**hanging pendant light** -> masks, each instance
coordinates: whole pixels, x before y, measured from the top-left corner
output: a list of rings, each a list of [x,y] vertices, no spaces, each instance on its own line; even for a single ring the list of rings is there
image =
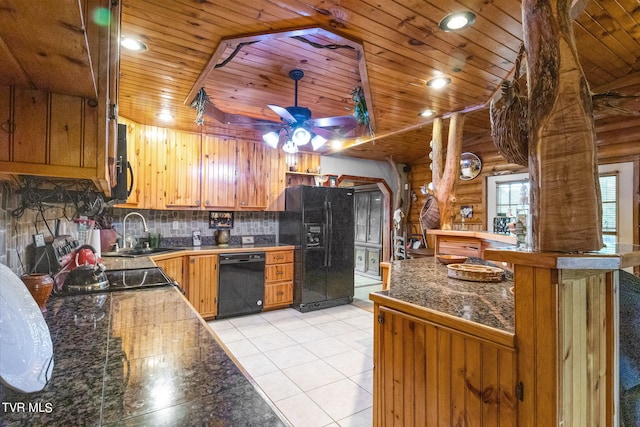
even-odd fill
[[[275,132],[274,130],[263,135],[262,137],[265,143],[272,148],[276,148],[279,141],[279,137],[280,137],[279,133]]]
[[[292,141],[297,145],[306,145],[311,139],[311,134],[308,130],[303,127],[297,127],[293,132],[291,138]]]
[[[326,143],[327,139],[319,135],[315,135],[311,140],[311,143],[314,151],[321,147],[322,146]]]
[[[282,149],[287,153],[293,154],[299,152],[298,147],[293,141],[289,140],[283,145]]]

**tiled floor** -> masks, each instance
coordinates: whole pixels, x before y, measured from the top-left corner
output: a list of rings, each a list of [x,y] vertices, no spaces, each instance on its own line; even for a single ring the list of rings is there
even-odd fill
[[[290,308],[253,315],[208,322],[212,329],[271,401],[294,426],[306,427],[321,426],[372,426],[373,321],[368,293],[380,289],[380,285],[375,283],[357,287],[355,303],[303,314]]]

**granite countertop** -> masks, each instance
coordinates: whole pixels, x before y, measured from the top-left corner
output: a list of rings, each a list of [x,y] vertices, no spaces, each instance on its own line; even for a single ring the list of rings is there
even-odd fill
[[[505,271],[506,278],[500,282],[477,282],[454,279],[447,276],[447,267],[441,264],[432,257],[402,260],[391,262],[390,279],[390,286],[388,290],[380,291],[373,293],[374,299],[376,294],[392,298],[405,303],[409,303],[426,309],[473,322],[509,333],[514,333],[514,298],[510,289],[514,284],[510,273]],[[466,263],[488,264],[481,259],[469,258]]]
[[[130,257],[124,256],[102,256],[102,262],[108,270],[142,268],[146,268],[155,266],[153,259],[157,260],[187,255],[198,254],[208,254],[234,252],[234,253],[243,252],[270,251],[286,249],[294,249],[295,247],[287,244],[267,243],[258,243],[251,245],[226,245],[228,246],[214,245],[172,248],[171,251],[152,254],[145,256]]]
[[[52,337],[55,361],[52,378],[42,391],[30,394],[19,393],[0,384],[0,401],[39,404],[42,411],[25,411],[9,412],[7,404],[0,408],[0,425],[74,425],[97,426],[128,425],[174,425],[271,426],[288,425],[218,343],[210,329],[193,310],[176,288],[164,287],[142,290],[50,298],[45,316]]]

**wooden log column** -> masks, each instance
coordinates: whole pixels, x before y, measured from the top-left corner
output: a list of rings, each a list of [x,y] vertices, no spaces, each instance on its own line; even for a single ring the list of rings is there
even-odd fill
[[[596,138],[591,95],[577,56],[572,28],[571,0],[523,0],[524,38],[527,58],[529,99],[529,157],[532,246],[533,250],[570,252],[600,250],[603,246],[601,231],[601,200],[597,168]]]

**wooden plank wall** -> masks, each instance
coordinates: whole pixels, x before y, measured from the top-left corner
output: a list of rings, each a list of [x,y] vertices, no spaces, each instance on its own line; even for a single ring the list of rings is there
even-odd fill
[[[599,273],[580,271],[563,270],[560,288],[560,303],[563,308],[559,321],[560,348],[558,353],[561,383],[559,396],[560,401],[559,405],[562,411],[564,425],[597,426],[607,425],[607,345],[607,296],[606,273]]]
[[[465,220],[465,225],[472,230],[487,230],[492,219],[486,219],[486,210],[485,177],[494,175],[527,172],[527,168],[507,162],[498,152],[490,135],[482,136],[466,135],[463,145],[463,152],[473,152],[483,161],[482,173],[474,179],[467,181],[458,181],[457,191],[456,216],[453,228],[459,228],[461,224],[460,206],[473,206],[473,218]],[[598,160],[600,164],[623,162],[635,162],[634,183],[622,183],[622,185],[633,185],[636,196],[634,208],[634,220],[637,225],[640,200],[639,168],[640,164],[640,117],[614,116],[600,119],[596,121],[598,152]],[[426,148],[424,157],[418,159],[410,165],[411,169],[408,175],[408,182],[418,198],[411,205],[408,217],[409,230],[419,230],[419,217],[420,211],[427,198],[421,194],[419,187],[431,183],[431,174],[428,148]],[[638,227],[635,227],[634,243],[639,243]]]
[[[375,354],[380,356],[375,362],[374,426],[516,426],[517,400],[515,395],[516,373],[516,362],[515,349],[489,342],[467,334],[430,323],[423,320],[388,308],[376,306],[376,314],[383,316],[383,323],[376,323]]]

